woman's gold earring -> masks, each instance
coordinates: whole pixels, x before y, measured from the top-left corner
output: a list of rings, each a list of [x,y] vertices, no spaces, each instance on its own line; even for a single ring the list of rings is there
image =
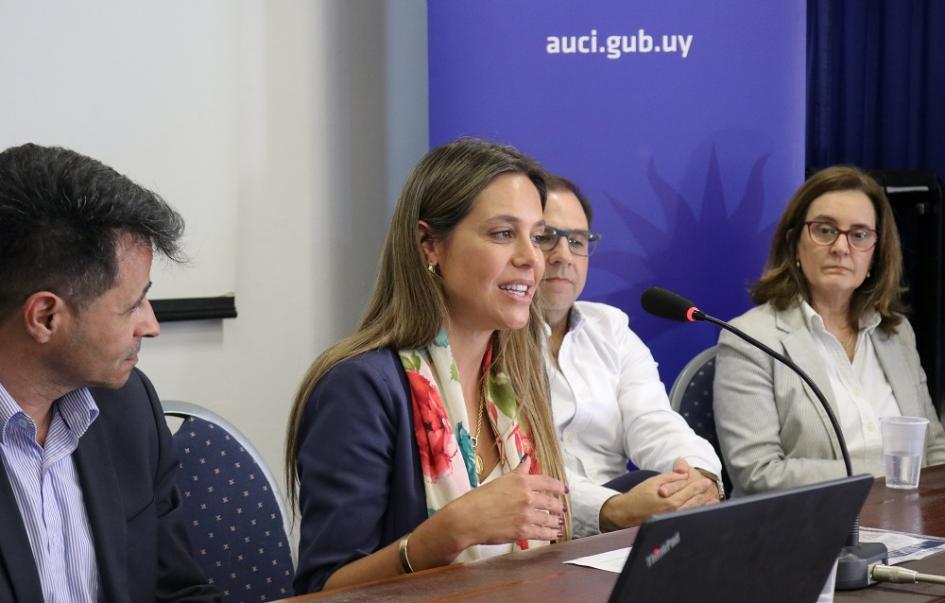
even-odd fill
[[[795,263],[795,267],[800,270],[801,266],[799,259],[796,259]]]
[[[436,272],[434,264],[428,262],[427,269],[431,274],[436,275]]]

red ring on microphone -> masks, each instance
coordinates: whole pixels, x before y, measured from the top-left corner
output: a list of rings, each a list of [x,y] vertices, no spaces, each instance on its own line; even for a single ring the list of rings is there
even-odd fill
[[[686,319],[691,322],[695,321],[694,317],[693,319],[693,314],[699,310],[697,307],[693,306],[686,311]]]

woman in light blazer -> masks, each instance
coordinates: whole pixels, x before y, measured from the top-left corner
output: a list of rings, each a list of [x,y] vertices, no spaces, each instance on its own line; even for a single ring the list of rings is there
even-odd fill
[[[945,463],[945,433],[934,411],[910,324],[902,314],[900,242],[891,209],[881,187],[866,174],[853,167],[832,167],[815,174],[793,195],[779,222],[762,278],[750,290],[757,307],[732,321],[735,325],[796,362],[822,390],[843,430],[855,473],[884,474],[879,419],[888,415],[924,416],[930,420],[924,464]],[[721,449],[736,495],[788,488],[846,475],[838,442],[826,413],[811,391],[792,370],[724,331],[719,339],[714,390],[715,419]]]

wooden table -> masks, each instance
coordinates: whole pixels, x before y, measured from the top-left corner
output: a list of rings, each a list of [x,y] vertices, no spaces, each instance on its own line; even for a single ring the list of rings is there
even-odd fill
[[[607,600],[618,574],[562,563],[567,560],[632,545],[637,529],[629,529],[500,557],[473,564],[449,566],[382,580],[362,585],[296,597],[284,601],[296,603],[315,601],[373,602],[380,601],[484,601],[549,602],[558,601],[603,602]],[[919,490],[909,491],[887,489],[881,478],[874,485],[860,515],[861,526],[883,528],[945,537],[945,464],[923,470]],[[857,591],[836,593],[836,601],[901,601],[915,603],[934,601],[945,602],[945,585],[892,585],[884,584]],[[920,561],[908,563],[904,566],[923,572],[945,574],[945,554],[939,554]]]
[[[886,488],[884,479],[878,479],[872,488],[860,515],[861,526],[882,528],[945,537],[945,464],[923,469],[918,490],[897,490]],[[920,584],[904,585],[879,584],[860,591],[838,592],[835,601],[901,601],[913,603],[936,601],[945,602],[945,585]],[[921,572],[945,575],[945,554],[940,553],[922,560],[907,563],[902,566]]]

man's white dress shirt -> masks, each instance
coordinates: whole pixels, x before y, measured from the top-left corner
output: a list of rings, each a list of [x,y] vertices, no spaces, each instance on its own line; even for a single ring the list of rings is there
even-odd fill
[[[578,301],[570,312],[568,331],[563,339],[556,364],[549,351],[546,355],[554,418],[569,482],[575,535],[582,536],[600,533],[599,514],[604,501],[619,493],[601,485],[625,473],[628,458],[639,468],[663,472],[670,471],[676,459],[682,457],[691,465],[721,475],[721,464],[710,443],[695,434],[682,417],[671,408],[665,389],[659,377],[656,363],[647,347],[630,329],[627,315],[617,308],[605,304]]]

